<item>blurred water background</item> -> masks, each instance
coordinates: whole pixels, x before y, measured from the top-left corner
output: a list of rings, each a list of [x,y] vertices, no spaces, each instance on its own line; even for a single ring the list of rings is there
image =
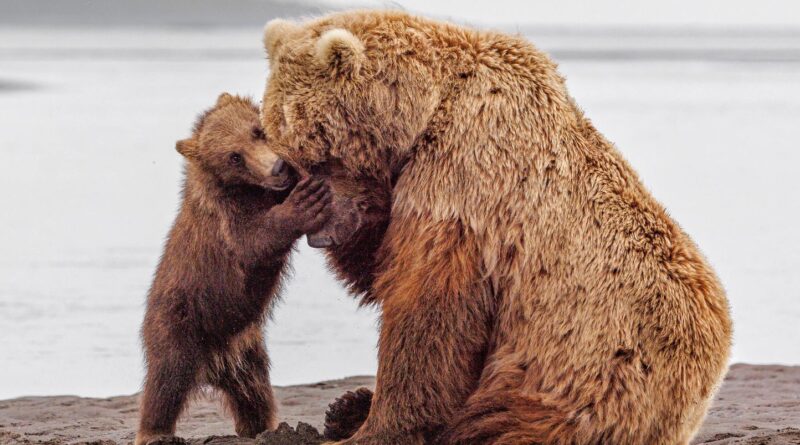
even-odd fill
[[[177,208],[182,163],[173,142],[188,135],[194,118],[224,90],[261,97],[267,69],[261,45],[261,25],[272,16],[306,16],[327,11],[332,6],[244,0],[223,3],[210,0],[128,1],[0,1],[0,267],[0,399],[24,395],[69,394],[104,396],[138,391],[143,372],[138,334],[144,300],[165,236]],[[492,13],[473,8],[460,17],[458,7],[432,3],[430,13],[453,10],[453,18],[525,35],[558,60],[571,92],[600,130],[623,151],[653,193],[696,241],[714,265],[728,291],[736,325],[735,362],[800,364],[800,230],[798,125],[800,121],[800,23],[793,22],[797,9],[773,17],[769,27],[743,14],[744,26],[722,26],[714,20],[680,26],[680,17],[646,26],[632,17],[615,24],[612,17],[593,25],[583,14],[572,24],[563,21],[561,9],[551,8],[555,23],[542,23],[535,15],[513,14],[492,21]],[[322,256],[303,242],[294,260],[295,273],[267,330],[275,384],[294,384],[375,372],[376,312],[357,306],[326,270]]]

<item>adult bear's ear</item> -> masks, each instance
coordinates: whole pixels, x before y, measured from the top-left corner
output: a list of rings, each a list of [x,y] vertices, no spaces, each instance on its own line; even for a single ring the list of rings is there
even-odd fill
[[[175,148],[180,154],[186,158],[191,158],[197,155],[197,146],[196,141],[190,138],[190,139],[179,140],[176,144]]]
[[[328,67],[337,73],[346,74],[357,74],[363,63],[365,56],[365,48],[360,39],[347,30],[339,28],[329,30],[322,34],[316,44],[315,49],[315,56],[317,63],[324,67]]]
[[[266,23],[264,30],[263,41],[265,49],[270,60],[273,59],[281,45],[286,42],[286,39],[292,35],[295,31],[299,29],[299,26],[293,22],[282,19],[274,19]]]

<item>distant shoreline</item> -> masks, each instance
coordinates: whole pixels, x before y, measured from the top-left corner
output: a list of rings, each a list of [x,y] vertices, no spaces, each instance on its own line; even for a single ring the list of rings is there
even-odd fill
[[[243,60],[265,58],[260,39],[262,22],[258,24],[241,24],[230,26],[146,25],[129,23],[124,25],[105,24],[101,26],[66,24],[62,26],[5,24],[0,29],[0,60],[28,61],[85,59],[90,60],[169,60]],[[800,63],[800,29],[736,29],[658,27],[648,34],[641,28],[619,27],[535,27],[489,26],[485,27],[523,35],[558,61],[621,62],[701,62],[724,63]]]
[[[657,50],[640,50],[624,48],[612,50],[555,49],[547,51],[555,61],[589,61],[600,62],[605,61],[656,62],[689,62],[694,61],[740,63],[800,63],[800,49],[791,51],[753,50],[749,51],[709,50],[686,51],[669,49]],[[0,52],[0,60],[72,60],[76,59],[109,60],[151,60],[155,61],[168,60],[174,61],[185,60],[218,60],[222,59],[235,60],[252,59],[258,56],[258,52],[240,49],[207,49],[179,50],[136,48],[129,48],[124,50],[112,49],[42,49],[38,50],[2,48]]]
[[[774,25],[739,25],[732,23],[722,25],[604,24],[592,25],[527,23],[521,18],[522,23],[485,22],[471,23],[456,22],[482,29],[495,30],[527,36],[557,60],[616,61],[633,62],[642,61],[748,63],[800,63],[800,26]],[[222,3],[215,0],[139,0],[132,2],[125,0],[108,0],[93,2],[82,0],[37,0],[21,2],[0,2],[0,24],[12,37],[15,29],[35,30],[55,34],[77,30],[89,33],[121,32],[164,33],[202,33],[251,31],[259,34],[266,21],[277,17],[300,19],[351,8],[402,9],[401,5],[364,0],[354,0],[350,3],[321,0],[233,0]],[[200,48],[168,51],[146,47],[110,51],[104,48],[71,49],[56,39],[52,48],[32,50],[24,44],[0,43],[0,59],[27,60],[76,58],[157,60],[170,59],[239,59],[253,57],[254,52],[237,48],[204,50]]]
[[[753,444],[789,445],[800,443],[800,366],[760,365],[735,364],[731,369],[694,444]],[[133,439],[138,417],[138,395],[104,398],[84,398],[71,396],[25,397],[0,401],[0,444],[25,444],[46,442],[52,445],[95,441],[110,445],[127,443]],[[324,414],[328,404],[346,391],[365,386],[374,387],[374,377],[352,377],[346,379],[303,385],[275,388],[280,402],[279,419],[293,426],[300,422],[308,423],[321,431]],[[188,438],[233,435],[232,422],[222,414],[221,406],[212,396],[199,398],[193,402],[179,424],[178,436]],[[246,440],[239,441],[230,439],[223,443],[254,443]]]
[[[16,27],[41,27],[49,30],[62,27],[76,27],[92,29],[118,28],[122,27],[200,30],[241,28],[251,26],[261,28],[267,20],[277,17],[288,18],[300,18],[316,16],[339,10],[360,8],[386,10],[404,9],[399,3],[364,0],[354,0],[350,2],[331,2],[323,0],[232,0],[221,3],[215,0],[138,0],[134,2],[123,0],[88,1],[84,0],[37,0],[20,2],[0,2],[0,25]],[[645,39],[678,36],[685,38],[714,37],[741,37],[800,38],[800,26],[779,24],[761,25],[730,23],[715,25],[686,24],[688,25],[607,23],[592,25],[564,23],[552,23],[542,24],[524,21],[513,23],[498,21],[477,22],[455,19],[456,23],[483,28],[527,35],[559,35],[636,37]],[[454,20],[446,17],[438,17],[444,20]]]

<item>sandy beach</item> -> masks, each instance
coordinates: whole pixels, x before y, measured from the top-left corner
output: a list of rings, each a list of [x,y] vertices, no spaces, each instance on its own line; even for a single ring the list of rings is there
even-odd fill
[[[800,367],[737,364],[733,365],[694,444],[750,444],[779,445],[800,444]],[[26,397],[0,401],[0,443],[17,445],[45,443],[49,445],[74,444],[94,444],[109,445],[130,443],[134,438],[138,415],[138,395],[105,398],[85,398],[70,396]],[[275,388],[280,401],[279,420],[293,426],[300,422],[308,423],[321,431],[327,405],[344,392],[361,387],[373,387],[373,377],[353,377],[345,379],[304,385]],[[192,402],[179,424],[177,434],[194,444],[236,444],[305,443],[301,441],[280,442],[267,435],[255,440],[235,438],[231,421],[222,410],[213,393],[202,395]]]

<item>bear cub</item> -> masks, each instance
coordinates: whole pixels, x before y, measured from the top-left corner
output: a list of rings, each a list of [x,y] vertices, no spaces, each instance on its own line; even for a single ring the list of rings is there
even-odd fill
[[[146,312],[141,331],[147,368],[141,405],[141,418],[135,444],[141,445],[174,433],[177,419],[188,397],[201,385],[210,385],[221,392],[234,419],[236,432],[241,436],[252,437],[275,426],[275,404],[268,373],[269,361],[262,336],[262,325],[278,295],[288,259],[295,241],[304,234],[318,231],[330,216],[331,193],[325,182],[309,177],[298,182],[298,175],[271,150],[259,123],[259,110],[251,100],[222,93],[215,105],[198,119],[191,137],[176,143],[176,149],[186,160],[185,181],[181,208],[171,230],[148,297]]]

